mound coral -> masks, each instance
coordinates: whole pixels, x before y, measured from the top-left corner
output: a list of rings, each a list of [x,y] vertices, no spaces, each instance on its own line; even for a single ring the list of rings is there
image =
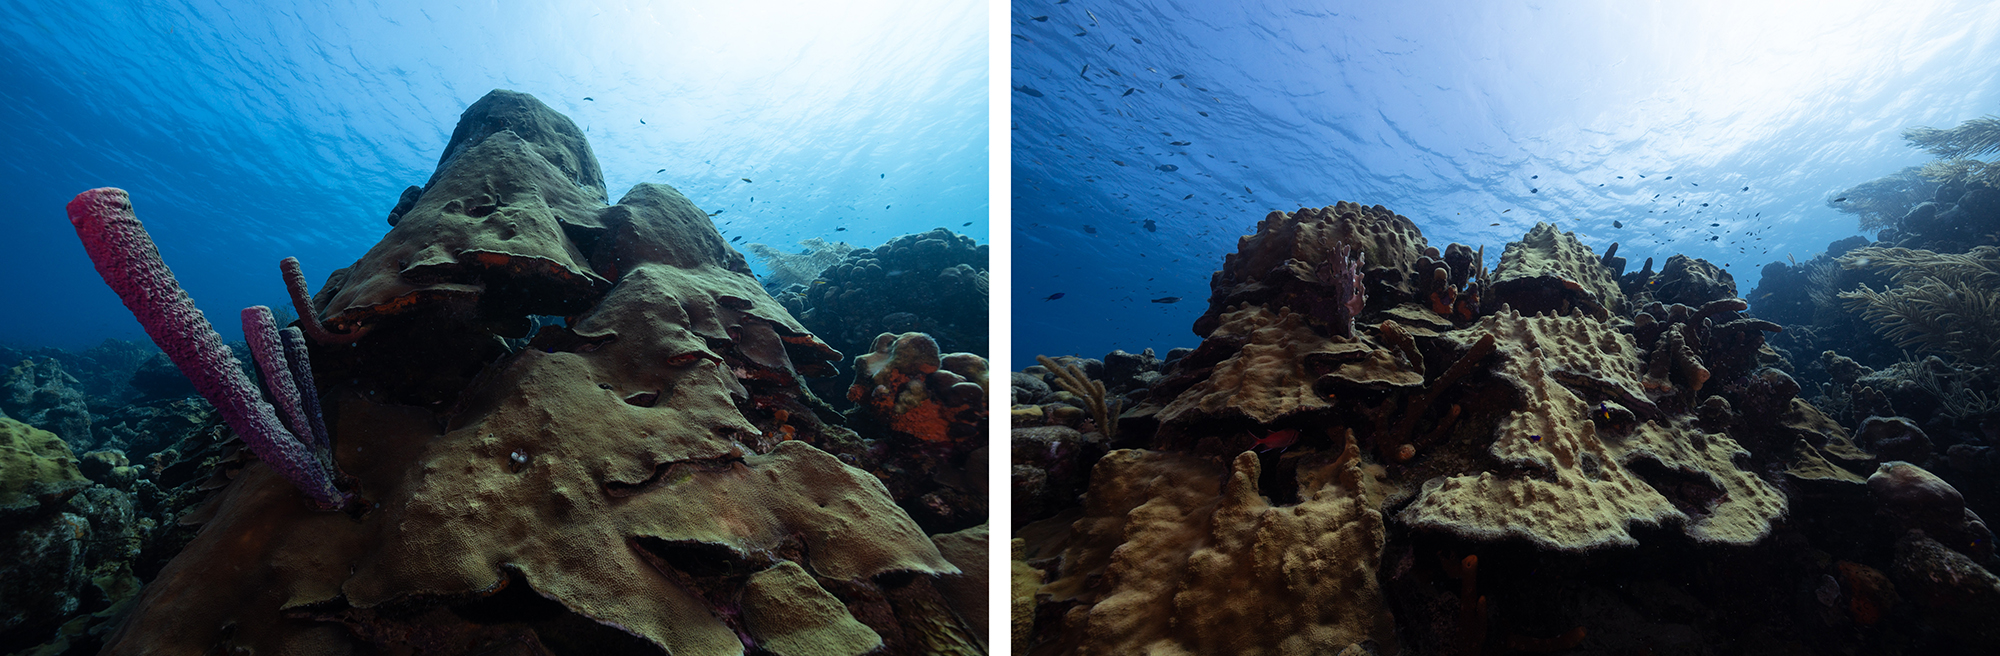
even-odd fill
[[[978,642],[935,583],[957,572],[875,478],[808,444],[846,433],[820,422],[799,377],[828,371],[838,355],[800,326],[764,292],[700,210],[668,186],[639,184],[615,205],[601,205],[602,181],[576,126],[527,95],[497,90],[466,111],[436,175],[375,249],[332,277],[316,298],[316,314],[335,330],[369,327],[352,345],[317,344],[312,357],[340,371],[324,386],[334,460],[369,504],[353,514],[309,513],[269,460],[241,468],[190,520],[203,528],[149,585],[103,653],[458,653],[578,651],[687,654],[908,654],[975,650]],[[418,363],[386,359],[443,344],[468,347],[424,361],[458,366],[415,387],[397,385]],[[565,314],[563,325],[545,325],[517,352],[498,342],[540,312]]]

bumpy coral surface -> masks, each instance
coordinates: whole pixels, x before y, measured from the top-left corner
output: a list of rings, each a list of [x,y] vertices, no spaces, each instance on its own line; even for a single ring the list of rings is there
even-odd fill
[[[1742,450],[1725,435],[1700,433],[1688,427],[1649,419],[1621,437],[1600,436],[1589,406],[1562,381],[1641,399],[1631,373],[1638,363],[1630,339],[1582,315],[1530,317],[1504,312],[1450,337],[1465,343],[1481,332],[1501,336],[1497,374],[1517,389],[1525,405],[1499,421],[1489,453],[1507,474],[1488,471],[1427,481],[1419,498],[1398,517],[1410,525],[1485,538],[1522,537],[1554,549],[1582,549],[1617,544],[1637,544],[1627,529],[1631,524],[1687,523],[1689,535],[1707,541],[1746,545],[1762,537],[1786,507],[1783,497],[1757,476],[1737,469],[1730,460]],[[1633,466],[1636,462],[1695,479],[1695,485],[1721,489],[1720,500],[1686,504],[1692,516],[1647,482]]]
[[[1549,311],[1565,314],[1574,308],[1602,317],[1622,309],[1624,296],[1610,270],[1602,265],[1599,258],[1571,232],[1560,232],[1554,224],[1538,223],[1520,241],[1507,244],[1493,273],[1492,289],[1496,300],[1530,314]]]
[[[1375,577],[1384,538],[1383,518],[1359,490],[1364,474],[1356,454],[1300,470],[1298,503],[1275,505],[1259,491],[1260,464],[1255,453],[1240,453],[1227,468],[1207,460],[1168,452],[1115,450],[1098,463],[1087,505],[1058,578],[1040,588],[1054,602],[1075,601],[1058,630],[1079,644],[1078,654],[1179,653],[1291,654],[1334,653],[1367,640],[1387,654],[1398,642]]]
[[[838,358],[768,297],[699,209],[669,187],[639,184],[615,206],[594,204],[602,184],[567,120],[519,94],[496,92],[466,116],[438,174],[378,248],[320,292],[326,318],[390,317],[401,300],[471,302],[479,317],[502,320],[510,312],[567,311],[566,325],[544,326],[525,347],[481,364],[456,387],[434,378],[425,404],[380,391],[406,367],[369,359],[369,346],[415,341],[496,342],[511,321],[378,324],[354,346],[326,395],[335,457],[368,505],[354,514],[309,513],[268,465],[245,466],[195,517],[202,531],[152,582],[104,653],[482,653],[501,648],[526,653],[591,649],[620,653],[719,654],[937,653],[976,648],[976,640],[933,582],[958,573],[874,477],[809,444],[840,430],[819,422],[799,379]]]

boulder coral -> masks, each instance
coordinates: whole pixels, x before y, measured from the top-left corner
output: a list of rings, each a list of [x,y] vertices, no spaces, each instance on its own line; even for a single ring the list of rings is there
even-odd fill
[[[643,183],[607,207],[595,161],[574,124],[527,95],[497,90],[467,110],[432,182],[400,202],[389,234],[354,265],[336,272],[314,298],[314,314],[334,332],[367,330],[350,344],[314,343],[311,356],[320,376],[335,463],[369,504],[353,513],[312,513],[268,460],[237,468],[207,502],[187,518],[201,530],[146,588],[102,653],[545,653],[587,650],[672,654],[897,654],[977,651],[975,634],[934,582],[958,573],[876,479],[811,444],[853,438],[820,420],[799,380],[839,359],[765,293],[701,211],[670,187]],[[566,317],[526,336],[527,317],[541,313]],[[444,364],[435,376],[414,370]],[[530,337],[514,348],[501,338]]]

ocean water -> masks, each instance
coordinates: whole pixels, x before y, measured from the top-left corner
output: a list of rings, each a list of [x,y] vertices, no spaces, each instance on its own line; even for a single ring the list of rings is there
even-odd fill
[[[173,3],[0,2],[0,190],[10,208],[0,219],[0,275],[12,283],[0,287],[0,344],[75,348],[111,338],[147,341],[136,322],[94,272],[65,217],[63,207],[76,193],[103,185],[125,188],[176,277],[227,339],[241,339],[235,315],[242,306],[287,304],[276,263],[286,256],[299,257],[315,290],[332,270],[351,264],[389,229],[385,217],[404,187],[428,180],[463,108],[495,87],[530,93],[584,127],[604,171],[611,201],[639,182],[669,183],[712,214],[725,237],[787,248],[810,236],[871,247],[898,235],[944,226],[986,241],[988,25],[984,3],[402,2],[281,3],[199,0]]]
[[[1844,2],[1390,3],[1275,1],[1219,3],[1015,1],[1012,11],[1013,344],[1016,357],[1195,346],[1189,327],[1207,304],[1209,275],[1266,213],[1352,201],[1387,207],[1414,220],[1434,247],[1456,242],[1487,247],[1487,265],[1538,221],[1553,222],[1601,252],[1615,241],[1630,270],[1679,252],[1726,266],[1747,296],[1767,262],[1810,259],[1834,240],[1859,234],[1856,216],[1832,205],[1842,190],[1934,159],[1899,136],[1914,125],[1944,128],[2000,110],[2000,5],[1977,2],[1903,3]]]

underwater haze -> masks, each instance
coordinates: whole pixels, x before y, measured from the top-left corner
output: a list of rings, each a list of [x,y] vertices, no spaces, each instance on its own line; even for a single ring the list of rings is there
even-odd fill
[[[1013,348],[1018,357],[1194,346],[1190,325],[1208,303],[1210,274],[1267,213],[1350,201],[1386,207],[1415,221],[1434,247],[1454,242],[1486,247],[1488,265],[1540,220],[1574,232],[1600,254],[1615,241],[1632,269],[1679,252],[1726,266],[1747,296],[1767,262],[1810,259],[1834,240],[1860,233],[1856,215],[1838,210],[1841,191],[1934,159],[1901,138],[1906,127],[1948,127],[2000,110],[2000,6],[1991,3],[1725,2],[1364,3],[1316,2],[1171,3],[1110,0],[1016,1],[1012,7]]]
[[[147,341],[139,326],[93,269],[64,214],[64,204],[84,189],[123,187],[182,285],[227,339],[241,339],[235,313],[248,305],[287,306],[277,261],[298,256],[314,290],[336,269],[350,265],[390,228],[385,219],[406,186],[425,184],[464,108],[496,87],[529,93],[585,128],[613,200],[641,181],[672,185],[708,213],[739,250],[752,241],[787,247],[812,236],[871,248],[893,237],[944,226],[986,241],[988,21],[984,3],[870,2],[849,3],[691,2],[296,3],[195,0],[175,3],[9,2],[0,10],[0,180],[12,210],[0,222],[9,256],[0,261],[0,303],[13,312],[0,326],[0,344],[74,348],[113,338]]]

